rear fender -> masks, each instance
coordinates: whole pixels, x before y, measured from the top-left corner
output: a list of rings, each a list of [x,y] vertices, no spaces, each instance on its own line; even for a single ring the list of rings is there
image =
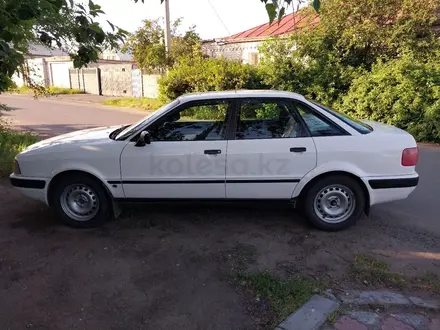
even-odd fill
[[[306,174],[300,181],[296,186],[292,194],[292,198],[297,198],[301,193],[305,186],[312,180],[316,177],[330,172],[339,172],[339,173],[343,172],[348,173],[357,177],[361,178],[365,176],[365,173],[359,168],[349,163],[336,161],[327,163],[315,168]]]

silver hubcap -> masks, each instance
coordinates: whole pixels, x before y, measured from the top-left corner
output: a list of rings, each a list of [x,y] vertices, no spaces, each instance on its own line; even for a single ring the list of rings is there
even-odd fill
[[[98,198],[96,194],[91,188],[86,185],[78,184],[67,186],[60,197],[61,206],[64,212],[70,217],[75,220],[80,221],[87,221],[93,218],[97,213],[99,209],[99,202]]]
[[[314,202],[314,209],[317,216],[322,220],[328,223],[339,223],[348,219],[353,213],[355,209],[356,202],[354,194],[348,187],[341,185],[331,185],[322,189],[316,196]]]

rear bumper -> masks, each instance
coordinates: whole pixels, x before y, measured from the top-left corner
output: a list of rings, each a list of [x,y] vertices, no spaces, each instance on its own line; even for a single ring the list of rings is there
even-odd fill
[[[399,177],[372,177],[362,178],[366,185],[368,189],[370,196],[370,206],[381,203],[405,199],[414,191],[419,181],[419,177],[417,173],[409,176]]]
[[[46,191],[47,192],[48,179],[39,178],[23,177],[12,174],[10,178],[11,185],[15,187],[22,194],[32,199],[37,200],[43,202],[47,204],[46,195],[47,197]]]
[[[380,179],[371,179],[367,181],[372,189],[383,189],[404,188],[410,188],[418,186],[419,178],[417,175],[417,177],[405,178]]]

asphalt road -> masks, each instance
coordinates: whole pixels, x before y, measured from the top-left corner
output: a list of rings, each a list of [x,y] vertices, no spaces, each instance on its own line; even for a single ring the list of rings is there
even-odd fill
[[[105,106],[98,104],[67,101],[63,101],[41,98],[37,100],[30,97],[19,96],[0,95],[0,103],[6,104],[11,110],[3,113],[3,117],[10,122],[11,126],[15,129],[25,130],[34,132],[45,137],[53,136],[77,130],[91,128],[95,127],[134,123],[148,114],[146,112],[128,109],[123,110]]]
[[[33,131],[44,136],[51,136],[69,132],[75,130],[101,126],[122,124],[135,122],[147,114],[147,113],[134,110],[121,110],[94,104],[76,103],[43,99],[37,100],[19,96],[9,96],[1,95],[0,102],[10,107],[12,110],[3,114],[9,120],[13,128]],[[422,145],[420,149],[420,160],[417,170],[420,176],[419,185],[414,193],[406,200],[379,205],[372,208],[372,216],[385,219],[394,225],[403,224],[409,231],[413,228],[418,231],[433,233],[440,236],[440,217],[439,213],[440,189],[440,147]]]

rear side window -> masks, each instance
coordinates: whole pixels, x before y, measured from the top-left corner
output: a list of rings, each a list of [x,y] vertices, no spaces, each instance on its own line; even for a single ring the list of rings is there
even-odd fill
[[[336,117],[357,131],[362,134],[367,134],[372,132],[370,131],[374,131],[372,127],[358,120],[352,118],[344,114],[340,113],[325,106],[321,104],[311,101],[313,103],[325,111]]]
[[[296,103],[295,106],[298,112],[301,116],[306,124],[310,132],[313,137],[326,136],[335,136],[348,135],[344,130],[322,116],[307,106],[301,103]]]
[[[236,140],[263,139],[270,139],[291,138],[307,136],[300,121],[292,114],[291,103],[281,100],[250,99],[241,101],[239,109],[239,114],[236,135]]]

